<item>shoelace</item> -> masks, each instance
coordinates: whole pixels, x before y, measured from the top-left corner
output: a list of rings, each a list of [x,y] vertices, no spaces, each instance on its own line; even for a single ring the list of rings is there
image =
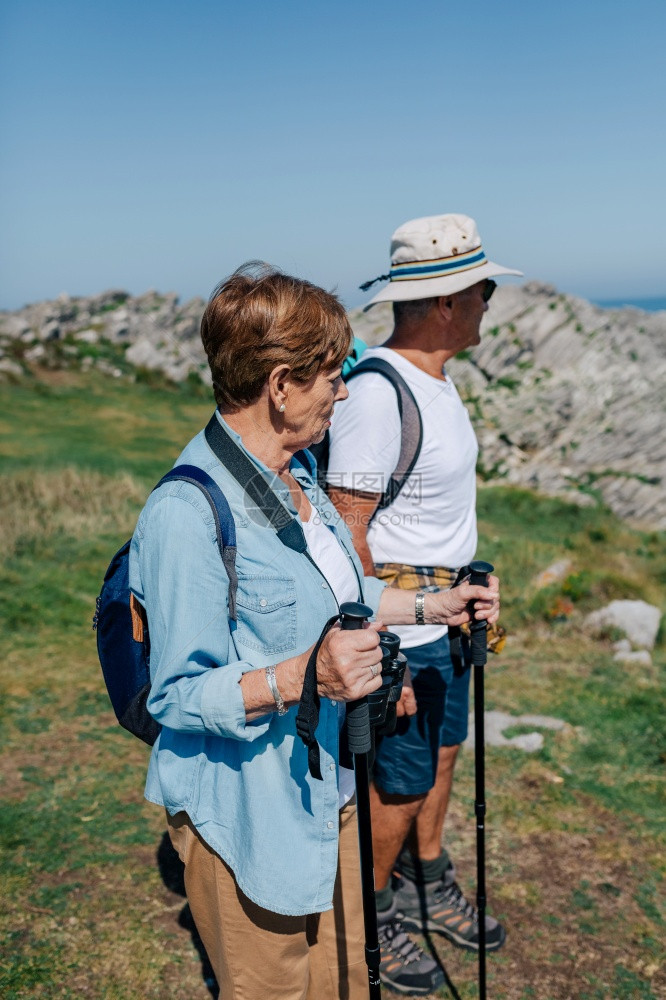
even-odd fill
[[[394,919],[378,927],[378,935],[380,946],[389,947],[401,959],[404,965],[420,960],[422,952],[416,943],[408,936],[399,919]]]
[[[442,884],[436,887],[433,893],[437,900],[455,906],[465,917],[473,919],[474,923],[478,923],[478,912],[474,906],[467,901],[458,884],[454,882],[448,886]]]

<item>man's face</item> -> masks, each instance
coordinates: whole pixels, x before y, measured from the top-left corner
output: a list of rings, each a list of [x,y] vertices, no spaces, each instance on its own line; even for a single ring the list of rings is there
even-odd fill
[[[480,324],[484,314],[489,308],[489,303],[483,299],[487,281],[483,280],[451,296],[453,322],[451,326],[451,333],[454,339],[453,346],[456,353],[480,343]]]

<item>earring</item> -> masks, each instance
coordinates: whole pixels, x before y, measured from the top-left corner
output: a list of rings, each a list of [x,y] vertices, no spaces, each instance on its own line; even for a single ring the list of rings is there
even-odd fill
[[[284,403],[283,402],[280,406],[278,411],[282,413],[283,412],[284,412],[286,408]]]

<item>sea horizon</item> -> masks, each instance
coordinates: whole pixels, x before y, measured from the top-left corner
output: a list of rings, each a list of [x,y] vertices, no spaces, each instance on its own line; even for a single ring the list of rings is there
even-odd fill
[[[666,296],[654,296],[650,297],[631,297],[611,299],[598,299],[590,300],[596,305],[606,308],[611,308],[634,307],[649,312],[666,311]]]

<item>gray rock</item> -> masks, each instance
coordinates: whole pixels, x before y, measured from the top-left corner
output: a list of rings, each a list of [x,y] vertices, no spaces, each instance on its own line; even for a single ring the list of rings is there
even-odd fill
[[[98,359],[95,364],[96,368],[103,373],[111,376],[115,378],[120,378],[123,374],[121,369],[104,359]]]
[[[542,748],[544,741],[543,734],[536,732],[521,734],[508,738],[504,736],[504,730],[514,726],[533,726],[538,729],[561,730],[565,728],[567,724],[562,720],[552,717],[537,715],[527,715],[515,716],[499,711],[484,712],[484,741],[486,746],[511,746],[529,752],[534,752]],[[469,735],[464,745],[473,749],[475,745],[474,715],[472,711],[469,716],[468,727]]]
[[[99,334],[96,330],[90,328],[86,329],[80,330],[73,334],[74,340],[81,342],[91,344],[97,343],[100,339]]]
[[[41,328],[40,332],[41,340],[48,341],[60,339],[61,335],[61,328],[59,322],[55,320],[50,320]]]
[[[659,628],[661,617],[660,609],[640,600],[615,600],[605,607],[592,612],[585,620],[585,625],[592,633],[597,634],[608,628],[617,628],[622,630],[635,648],[646,650],[653,649]]]
[[[650,654],[645,648],[640,650],[632,651],[619,651],[615,653],[614,658],[615,660],[625,662],[631,662],[649,666],[651,665],[652,661]]]
[[[632,651],[632,647],[630,642],[627,638],[616,641],[612,644],[612,648],[616,654],[616,659],[621,657],[618,654],[630,653]]]
[[[44,345],[39,343],[24,352],[24,359],[29,362],[34,362],[39,360],[46,355],[47,351]]]
[[[0,313],[0,333],[10,339],[24,338],[27,334],[32,338],[34,334],[29,324],[23,315],[19,314],[5,313]]]
[[[7,358],[0,358],[0,380],[4,376],[19,377],[23,376],[24,371],[21,365]]]
[[[160,350],[154,346],[152,339],[145,335],[143,335],[134,342],[128,349],[125,355],[127,361],[133,365],[150,369],[156,369],[160,367],[163,359]]]

